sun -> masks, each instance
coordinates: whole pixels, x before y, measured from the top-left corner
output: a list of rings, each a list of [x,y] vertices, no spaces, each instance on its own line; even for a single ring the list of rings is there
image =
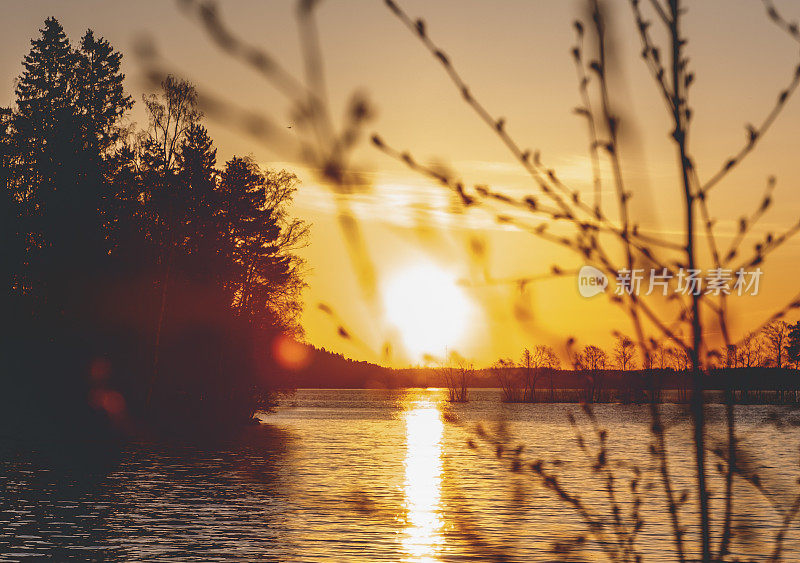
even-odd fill
[[[446,355],[446,348],[456,346],[468,328],[472,309],[472,303],[457,282],[456,278],[448,272],[434,264],[420,263],[403,269],[394,274],[383,287],[382,293],[387,320],[390,325],[400,333],[404,346],[408,353],[420,359],[427,354],[441,357]]]

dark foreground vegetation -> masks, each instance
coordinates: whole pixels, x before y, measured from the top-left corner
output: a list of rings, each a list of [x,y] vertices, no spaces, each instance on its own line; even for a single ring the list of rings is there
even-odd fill
[[[0,429],[8,435],[42,437],[53,443],[66,437],[87,440],[112,440],[136,431],[220,428],[248,421],[283,382],[282,366],[270,352],[277,337],[297,335],[302,264],[292,251],[303,242],[308,227],[285,213],[298,180],[287,172],[261,170],[250,158],[235,157],[218,164],[214,144],[203,124],[195,89],[189,83],[167,76],[159,92],[143,98],[150,126],[139,132],[125,121],[134,101],[125,91],[120,55],[108,42],[88,31],[77,44],[71,43],[57,20],[49,18],[24,59],[12,108],[0,108],[0,173],[4,271],[6,278],[2,375],[0,381]]]

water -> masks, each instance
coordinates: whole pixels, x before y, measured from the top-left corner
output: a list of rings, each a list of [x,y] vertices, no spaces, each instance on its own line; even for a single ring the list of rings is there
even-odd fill
[[[519,459],[550,461],[545,467],[596,516],[610,518],[605,474],[591,471],[597,435],[577,405],[502,405],[497,390],[472,390],[469,404],[448,405],[442,391],[301,390],[285,401],[276,413],[263,415],[264,424],[227,443],[196,445],[132,444],[105,468],[52,471],[34,457],[6,454],[0,457],[0,561],[47,557],[53,560],[163,561],[460,561],[477,560],[558,561],[554,547],[584,549],[565,556],[568,560],[602,560],[602,553],[576,510],[547,490],[529,469],[511,472],[513,453],[497,458],[494,447],[475,433],[479,422],[490,440],[501,436],[510,446],[526,445]],[[795,413],[774,406],[747,406],[736,409],[743,446],[752,457],[741,462],[760,474],[766,495],[740,480],[734,502],[742,517],[734,521],[734,552],[743,559],[770,552],[777,526],[797,493],[799,433]],[[641,405],[597,405],[598,426],[607,430],[616,501],[625,520],[635,505],[629,488],[634,464],[640,469],[642,527],[635,542],[645,561],[675,560],[668,517],[653,457],[647,452],[650,441],[648,408]],[[663,406],[668,425],[670,465],[677,497],[686,489],[691,497],[681,512],[682,525],[694,528],[690,430],[677,406]],[[722,439],[721,407],[709,407],[711,444]],[[797,524],[787,534],[785,560],[800,560]],[[566,413],[574,413],[589,451],[585,454],[578,446]],[[716,475],[711,482],[714,509],[721,508],[724,486]],[[713,474],[717,458],[709,453]]]

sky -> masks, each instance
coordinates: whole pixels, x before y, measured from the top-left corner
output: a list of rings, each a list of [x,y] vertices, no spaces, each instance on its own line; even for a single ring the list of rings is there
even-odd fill
[[[301,251],[308,268],[303,324],[308,342],[355,358],[397,365],[415,364],[454,351],[480,366],[502,357],[518,357],[522,348],[545,342],[561,350],[570,335],[583,344],[611,345],[614,331],[631,332],[626,316],[603,296],[590,299],[579,296],[575,275],[537,281],[521,287],[507,280],[546,274],[555,263],[567,271],[583,265],[574,255],[512,227],[495,222],[494,214],[476,209],[454,214],[453,195],[362,141],[352,157],[371,187],[338,200],[316,173],[283,144],[258,140],[226,120],[209,116],[207,124],[223,162],[233,155],[252,155],[262,166],[292,169],[303,181],[292,211],[313,225],[308,246]],[[494,134],[462,100],[437,62],[380,0],[325,0],[316,12],[331,113],[342,116],[353,93],[365,94],[375,114],[365,129],[420,159],[457,172],[467,185],[484,184],[515,196],[535,192],[535,185]],[[506,130],[523,145],[541,151],[543,161],[589,200],[591,196],[591,168],[585,122],[572,111],[581,103],[570,50],[575,42],[572,21],[585,16],[583,2],[554,0],[469,0],[429,2],[402,0],[398,3],[413,17],[424,17],[429,35],[443,47],[476,96],[494,116],[506,118]],[[131,2],[74,0],[69,1],[6,2],[0,29],[0,104],[9,106],[23,57],[46,16],[57,16],[74,42],[90,27],[123,53],[127,88],[137,102],[129,119],[140,127],[147,126],[140,96],[150,88],[136,47],[154,45],[164,66],[197,84],[200,91],[291,128],[294,122],[291,104],[275,86],[215,47],[200,26],[173,2],[154,0]],[[701,0],[687,3],[687,48],[696,77],[690,96],[694,114],[691,144],[701,178],[707,178],[745,142],[745,124],[761,122],[799,63],[798,45],[770,22],[757,0]],[[643,229],[672,236],[681,232],[682,203],[668,115],[644,64],[628,1],[610,1],[613,44],[619,66],[611,91],[625,131],[623,175],[635,194],[631,206]],[[739,217],[757,208],[768,175],[777,176],[775,203],[754,232],[759,235],[786,229],[800,218],[800,160],[797,156],[800,101],[792,99],[753,155],[716,189],[710,205],[723,246],[733,238]],[[234,1],[219,3],[224,21],[249,43],[273,55],[292,75],[303,76],[303,66],[294,1]],[[746,296],[731,300],[733,333],[741,336],[796,295],[800,244],[790,241],[765,264],[759,297]],[[356,216],[376,279],[373,297],[360,286],[336,213],[342,203]],[[789,0],[775,3],[792,20],[800,19],[800,6]],[[342,339],[337,326],[345,326],[352,339]],[[386,341],[392,344],[391,357],[382,352]],[[318,308],[324,302],[334,316]],[[603,198],[613,204],[610,190]]]

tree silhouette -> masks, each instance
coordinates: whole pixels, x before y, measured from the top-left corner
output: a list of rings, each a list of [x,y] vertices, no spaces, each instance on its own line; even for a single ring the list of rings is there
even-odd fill
[[[554,394],[553,385],[553,371],[558,368],[560,363],[558,359],[557,355],[551,346],[539,344],[532,349],[534,350],[524,349],[521,360],[521,367],[523,368],[524,380],[523,378],[524,385],[523,402],[532,402],[536,401],[536,385],[540,378],[546,374],[550,375],[551,398]]]
[[[800,320],[791,325],[789,328],[786,347],[786,353],[787,361],[797,368],[800,364]]]
[[[578,362],[579,368],[594,371],[605,369],[607,362],[607,354],[600,348],[594,345],[587,345],[582,350],[579,356]]]
[[[160,96],[155,93],[143,96],[143,101],[148,111],[150,122],[150,138],[154,155],[157,162],[166,169],[172,169],[174,165],[177,151],[185,135],[202,116],[202,112],[198,108],[197,90],[188,82],[177,78],[172,75],[168,75],[161,84],[162,91]]]
[[[150,116],[150,129],[138,146],[138,161],[133,167],[134,184],[137,180],[143,192],[135,198],[120,198],[141,206],[142,231],[153,250],[160,294],[155,333],[152,375],[147,394],[149,406],[156,385],[161,377],[162,337],[173,301],[183,299],[177,286],[190,280],[193,286],[201,285],[223,303],[245,324],[264,330],[278,329],[298,332],[299,321],[302,262],[291,252],[303,243],[308,228],[302,222],[288,219],[285,210],[296,188],[296,177],[280,172],[262,172],[250,158],[233,157],[220,172],[216,168],[216,151],[206,129],[201,124],[202,115],[197,106],[197,95],[193,85],[168,75],[161,85],[161,93],[145,96],[144,101]],[[131,179],[130,173],[123,173],[122,191]]]
[[[73,204],[67,189],[75,180],[74,168],[75,160],[74,142],[77,132],[77,123],[72,109],[75,61],[76,56],[60,24],[50,17],[41,31],[41,37],[31,42],[32,48],[23,63],[25,69],[16,86],[16,106],[13,117],[13,127],[16,164],[15,186],[20,203],[20,226],[28,242],[24,273],[20,272],[22,279],[22,293],[38,301],[38,309],[47,301],[45,294],[48,277],[55,277],[64,270],[57,262],[62,253],[52,246],[66,242],[65,232],[69,225],[65,205]]]
[[[119,120],[132,104],[122,87],[123,76],[120,71],[120,55],[103,39],[96,40],[91,31],[87,32],[77,50],[73,49],[59,22],[53,18],[48,18],[39,38],[32,41],[32,49],[24,60],[24,71],[17,84],[15,108],[11,116],[10,131],[12,151],[12,190],[18,203],[17,225],[27,242],[26,258],[17,273],[19,293],[33,299],[35,314],[44,314],[45,305],[50,315],[76,314],[86,302],[82,295],[93,291],[90,280],[102,266],[106,253],[98,205],[108,177],[109,150],[119,135]]]
[[[112,150],[123,134],[123,130],[118,121],[133,104],[131,97],[125,94],[123,84],[125,75],[121,73],[121,53],[115,51],[108,41],[101,37],[96,39],[92,30],[87,30],[80,42],[75,78],[77,85],[75,104],[84,134],[85,141],[89,146],[91,154],[106,155]]]
[[[600,348],[594,345],[587,345],[580,351],[575,360],[575,367],[580,370],[584,370],[585,386],[585,395],[584,400],[588,403],[599,401],[602,393],[602,388],[603,370],[605,370],[607,362],[607,354]]]
[[[286,209],[296,189],[296,177],[285,172],[261,171],[251,160],[235,158],[220,173],[213,141],[202,124],[195,89],[190,83],[167,76],[159,92],[144,97],[150,129],[132,137],[120,124],[133,102],[125,92],[120,53],[89,29],[74,49],[58,21],[49,17],[24,60],[24,71],[17,84],[14,107],[0,110],[0,180],[6,189],[1,203],[10,321],[17,330],[16,339],[4,342],[10,361],[1,416],[31,423],[30,416],[39,406],[49,414],[35,421],[39,427],[66,420],[97,430],[119,426],[124,415],[171,427],[182,419],[193,425],[202,411],[208,424],[248,420],[269,391],[279,370],[266,353],[278,331],[298,333],[302,263],[294,254],[309,230],[303,222],[290,218]],[[113,366],[94,376],[96,362]],[[97,399],[116,392],[121,400]]]
[[[742,367],[747,368],[761,366],[764,364],[765,356],[762,338],[760,334],[751,334],[746,336],[742,342],[737,347],[737,367]]]
[[[632,364],[635,353],[635,343],[628,337],[620,334],[617,338],[614,350],[614,359],[619,369],[626,371],[632,368]]]
[[[789,326],[785,321],[775,321],[765,326],[763,330],[765,340],[769,347],[772,358],[771,360],[774,367],[783,368],[783,359],[785,355],[785,347],[788,334]]]
[[[513,359],[498,359],[489,369],[490,373],[494,376],[499,385],[502,390],[502,402],[522,402],[524,394],[524,387]]]
[[[222,218],[230,235],[231,263],[234,273],[230,285],[234,307],[238,314],[259,323],[270,323],[269,315],[279,316],[285,314],[287,321],[294,318],[298,305],[281,302],[278,294],[297,297],[299,274],[297,261],[285,251],[299,242],[307,230],[298,223],[291,223],[292,232],[282,231],[279,221],[285,212],[284,207],[296,187],[297,179],[293,175],[284,173],[263,173],[252,160],[235,157],[227,162],[221,176],[220,187],[224,204],[221,211]]]

